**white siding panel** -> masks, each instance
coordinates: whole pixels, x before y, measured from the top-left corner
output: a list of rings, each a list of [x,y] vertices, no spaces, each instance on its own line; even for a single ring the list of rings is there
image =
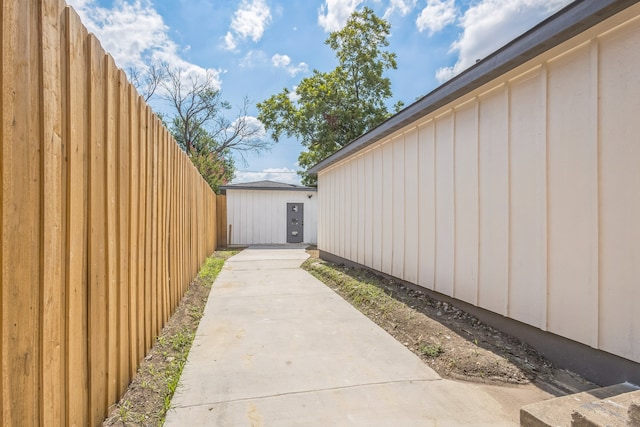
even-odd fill
[[[372,238],[373,247],[372,252],[373,256],[372,265],[375,270],[382,271],[382,246],[383,224],[382,218],[383,206],[383,171],[382,148],[379,146],[375,146],[372,152],[373,158],[373,208],[372,207],[373,228],[374,232]]]
[[[419,271],[418,285],[434,290],[435,284],[435,201],[435,143],[434,136],[435,128],[433,120],[419,127],[418,133],[419,167],[418,171],[419,191]]]
[[[546,301],[546,167],[545,85],[542,74],[539,70],[512,84],[510,105],[511,109],[511,194],[511,230],[510,237],[511,257],[509,313],[511,317],[537,327],[546,328],[546,322],[543,312]]]
[[[326,228],[325,232],[327,236],[327,241],[325,246],[321,249],[333,254],[337,254],[337,243],[336,238],[338,223],[340,219],[336,210],[337,196],[335,185],[337,179],[338,169],[334,168],[327,172],[329,184],[326,190],[319,188],[319,197],[327,207],[324,215],[318,218],[318,224],[322,223]]]
[[[333,170],[333,182],[332,207],[332,211],[330,214],[334,216],[333,225],[334,229],[332,230],[334,238],[333,245],[333,254],[341,254],[341,244],[343,240],[341,233],[341,225],[345,219],[341,214],[340,207],[342,206],[342,202],[340,190],[344,185],[344,181],[342,181],[342,168],[338,168]]]
[[[301,199],[304,204],[304,242],[309,243],[317,242],[318,238],[318,204],[319,200],[317,196],[317,192],[304,192],[299,194],[303,197],[299,198],[295,197],[294,202]],[[312,198],[308,198],[310,194]]]
[[[366,192],[365,187],[366,180],[365,175],[365,163],[364,156],[360,155],[357,159],[357,191],[353,198],[357,200],[357,231],[357,262],[363,265],[365,264],[365,229],[366,217],[368,213],[366,208],[365,197]]]
[[[343,239],[341,232],[344,218],[341,214],[341,207],[343,203],[341,196],[341,189],[344,185],[344,181],[342,179],[342,172],[343,168],[334,169],[333,178],[334,179],[333,186],[333,193],[332,198],[333,202],[332,209],[332,215],[334,215],[334,219],[333,224],[334,228],[333,232],[334,238],[333,249],[332,253],[340,255],[341,253],[341,246]]]
[[[404,279],[412,283],[418,283],[419,229],[419,224],[418,220],[419,214],[418,171],[418,136],[417,129],[414,128],[405,133],[404,179],[405,185],[405,209],[404,250]]]
[[[329,190],[330,180],[330,173],[325,172],[318,175],[318,189],[323,188],[313,197],[317,197],[317,201],[318,211],[317,216],[318,220],[317,225],[317,247],[322,250],[327,250],[328,244],[328,237],[325,233],[326,228],[324,221],[330,220],[327,214],[325,199],[322,195],[325,194],[330,194]]]
[[[404,144],[404,138],[402,135],[397,137],[392,141],[393,153],[393,192],[392,203],[393,211],[392,215],[393,221],[392,242],[393,248],[392,275],[404,279],[404,253],[405,237],[404,233],[405,223],[405,199],[404,194],[405,190],[404,171],[405,167]]]
[[[504,85],[480,98],[479,125],[479,278],[478,305],[502,315],[507,315],[509,277],[509,159],[508,132],[509,128],[508,117],[508,88]]]
[[[454,161],[454,121],[452,113],[436,120],[435,161],[436,167],[435,171],[436,179],[435,193],[436,197],[436,240],[435,290],[449,296],[453,296],[454,272]]]
[[[373,267],[373,234],[380,231],[373,228],[373,211],[374,207],[373,202],[373,194],[374,190],[373,179],[373,151],[368,151],[364,156],[365,165],[363,178],[364,182],[365,203],[363,216],[364,222],[364,264],[369,267]]]
[[[596,290],[598,278],[597,223],[597,136],[590,124],[596,121],[598,117],[592,117],[592,100],[595,96],[591,87],[591,46],[587,45],[549,64],[548,135],[548,258],[548,329],[552,332],[585,343],[592,343],[594,318],[598,315],[592,311],[597,297]],[[567,310],[567,304],[571,305],[571,314]]]
[[[249,191],[243,191],[239,193],[240,199],[240,206],[243,206],[240,210],[241,217],[241,221],[233,225],[238,228],[238,244],[247,244],[249,233],[248,235],[247,225],[251,217],[250,209],[245,208],[248,206],[251,206],[251,202],[249,198]]]
[[[353,159],[351,162],[351,180],[350,185],[351,191],[349,197],[351,204],[351,208],[349,214],[351,218],[351,255],[349,258],[357,262],[358,258],[358,231],[360,222],[359,215],[359,211],[358,196],[359,192],[358,181],[358,166],[357,159]]]
[[[261,197],[258,191],[253,192],[254,202],[252,207],[253,209],[253,217],[255,220],[252,224],[254,228],[253,232],[254,236],[254,241],[264,245],[267,241],[266,231],[267,223],[270,219],[268,215],[267,210],[260,206]],[[271,203],[276,202],[277,198],[276,200],[271,201]]]
[[[357,262],[358,258],[358,230],[360,221],[359,216],[358,195],[359,191],[358,186],[358,168],[357,159],[350,160],[350,169],[351,173],[349,186],[350,190],[349,197],[350,204],[349,215],[351,227],[349,235],[350,251],[348,257],[349,259]]]
[[[337,238],[340,243],[338,246],[338,256],[345,257],[345,247],[347,239],[345,234],[347,219],[348,221],[347,211],[345,208],[346,202],[347,174],[348,170],[345,166],[341,166],[338,170],[338,180],[341,185],[338,185],[336,189],[336,197],[338,204],[336,211],[336,221],[338,224],[338,234]]]
[[[352,225],[353,221],[352,208],[352,199],[351,195],[352,187],[352,169],[353,163],[349,160],[344,167],[345,178],[343,191],[344,203],[343,212],[344,230],[344,234],[342,238],[344,241],[343,247],[344,255],[342,256],[353,261],[351,248],[353,240]]]
[[[475,101],[466,105],[461,109],[456,111],[455,120],[455,221],[455,273],[454,296],[459,299],[477,305],[478,273],[478,138],[477,105]]]
[[[638,307],[640,299],[640,122],[638,114],[640,109],[640,24],[637,20],[602,39],[600,49],[600,85],[601,133],[600,156],[601,192],[600,197],[601,231],[600,344],[602,349],[640,362],[640,311]]]
[[[382,188],[383,192],[382,211],[382,258],[381,271],[388,274],[392,273],[393,217],[393,154],[393,148],[391,143],[385,143],[382,147]]]

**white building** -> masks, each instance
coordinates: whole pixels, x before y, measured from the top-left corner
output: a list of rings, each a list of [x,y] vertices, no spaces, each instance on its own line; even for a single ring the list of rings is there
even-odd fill
[[[640,107],[640,5],[635,1],[576,1],[309,170],[317,174],[320,199],[318,246],[323,257],[356,263],[434,292],[437,298],[450,299],[481,318],[527,340],[553,360],[603,384],[624,381],[640,382]]]
[[[228,244],[233,245],[270,244],[302,243],[317,244],[317,189],[313,188],[270,181],[261,181],[257,182],[232,184],[221,187],[222,194],[226,194]]]

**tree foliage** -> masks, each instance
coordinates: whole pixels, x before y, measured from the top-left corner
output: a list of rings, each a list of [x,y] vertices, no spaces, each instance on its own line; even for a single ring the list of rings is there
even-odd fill
[[[273,140],[277,141],[284,136],[298,138],[306,150],[300,154],[299,165],[307,169],[390,117],[385,101],[392,96],[390,79],[384,76],[384,72],[397,66],[395,53],[387,51],[390,26],[388,22],[376,16],[372,10],[366,7],[353,13],[343,29],[331,33],[325,42],[335,53],[338,65],[333,71],[325,72],[314,70],[311,76],[301,80],[293,93],[286,89],[258,104],[259,113],[258,118],[272,134]],[[315,178],[303,172],[302,180],[305,185],[315,185]],[[402,104],[398,102],[396,109],[400,108]]]

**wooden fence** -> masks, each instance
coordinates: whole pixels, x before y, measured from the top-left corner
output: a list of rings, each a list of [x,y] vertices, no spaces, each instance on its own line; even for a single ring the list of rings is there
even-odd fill
[[[75,12],[60,0],[0,1],[1,14],[0,79],[0,243],[0,424],[7,426],[50,425],[98,425],[128,385],[137,368],[207,255],[216,248],[216,197],[156,117],[93,36],[87,33]]]

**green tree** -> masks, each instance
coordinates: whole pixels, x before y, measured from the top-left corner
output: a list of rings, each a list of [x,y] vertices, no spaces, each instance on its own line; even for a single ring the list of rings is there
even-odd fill
[[[214,139],[210,132],[203,130],[193,131],[193,137],[189,144],[185,144],[183,139],[184,131],[181,124],[181,120],[176,117],[169,129],[172,134],[181,148],[186,151],[190,159],[196,168],[215,193],[219,195],[219,187],[228,183],[233,179],[235,168],[235,164],[232,153],[231,148],[221,149],[219,142]]]
[[[299,155],[299,165],[307,169],[379,124],[390,116],[385,101],[392,96],[390,79],[384,76],[384,71],[397,68],[395,53],[387,51],[390,26],[388,22],[376,16],[372,10],[366,7],[351,15],[343,29],[331,33],[325,42],[335,53],[338,65],[331,73],[314,70],[311,76],[301,80],[293,93],[286,89],[258,104],[259,119],[271,133],[273,140],[277,142],[283,136],[298,138],[306,150]],[[315,185],[316,179],[305,172],[301,172],[302,182],[306,185]],[[402,102],[395,105],[396,112],[401,107]]]

